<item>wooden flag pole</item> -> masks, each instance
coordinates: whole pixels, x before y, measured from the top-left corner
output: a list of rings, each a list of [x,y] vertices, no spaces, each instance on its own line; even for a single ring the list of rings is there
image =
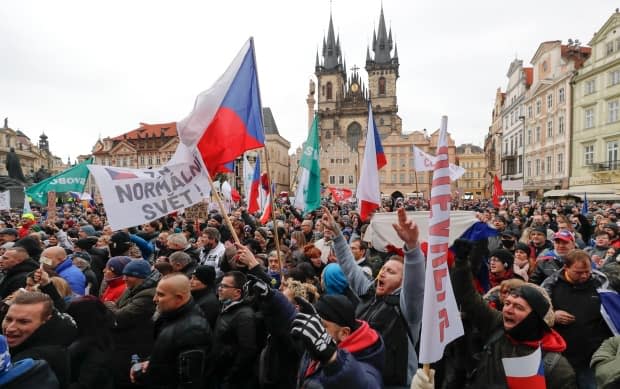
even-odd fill
[[[283,273],[284,265],[281,256],[280,246],[280,242],[275,214],[275,202],[274,198],[275,193],[271,193],[274,186],[272,184],[271,173],[269,165],[269,159],[267,147],[265,146],[263,150],[265,155],[265,161],[268,179],[269,190],[270,194],[271,192],[270,199],[272,209],[271,212],[271,217],[273,222],[274,236],[275,241],[277,258],[280,265],[280,269],[281,279],[284,280],[284,271]]]
[[[431,379],[430,370],[430,364],[426,363],[424,364],[423,365],[423,370],[425,374],[429,380]]]
[[[207,172],[207,176],[209,183],[211,187],[211,191],[215,196],[216,202],[218,203],[222,216],[232,235],[234,240],[236,244],[241,244],[239,238],[234,229],[226,211],[223,204],[218,192],[215,188],[212,180],[209,173]]]

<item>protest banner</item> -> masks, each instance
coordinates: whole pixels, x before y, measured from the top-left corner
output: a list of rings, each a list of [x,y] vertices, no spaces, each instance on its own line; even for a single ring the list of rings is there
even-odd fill
[[[47,205],[48,193],[52,191],[59,193],[75,191],[80,193],[83,192],[88,176],[88,171],[87,166],[92,163],[92,158],[90,158],[85,161],[70,168],[58,174],[33,185],[26,189],[26,195],[30,197],[32,201],[42,205]]]
[[[11,206],[10,205],[10,191],[6,191],[0,192],[0,210],[10,210]]]
[[[56,192],[52,191],[50,191],[47,195],[47,220],[51,222],[55,222],[56,220],[56,200],[57,202]]]
[[[95,180],[101,195],[111,227],[116,230],[142,224],[159,218],[168,214],[191,206],[200,202],[210,194],[210,187],[208,177],[199,156],[195,155],[188,147],[180,143],[172,159],[164,167],[153,169],[131,169],[97,165],[89,165],[88,167]]]
[[[209,215],[209,204],[206,202],[202,202],[185,209],[185,212],[184,212],[186,219],[195,219],[193,220],[201,219],[206,220]]]

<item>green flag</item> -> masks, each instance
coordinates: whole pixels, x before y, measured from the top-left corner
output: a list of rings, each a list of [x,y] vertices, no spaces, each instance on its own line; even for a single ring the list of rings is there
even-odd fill
[[[89,159],[57,175],[48,178],[26,189],[26,194],[31,197],[32,200],[43,205],[47,205],[47,192],[77,192],[82,193],[84,189],[89,173],[87,165],[92,163],[92,158]]]
[[[310,129],[307,139],[303,146],[303,153],[300,162],[300,169],[298,179],[298,184],[294,204],[296,208],[301,209],[305,213],[313,211],[321,206],[320,170],[319,163],[319,148],[318,125],[318,116],[315,115],[312,126]]]

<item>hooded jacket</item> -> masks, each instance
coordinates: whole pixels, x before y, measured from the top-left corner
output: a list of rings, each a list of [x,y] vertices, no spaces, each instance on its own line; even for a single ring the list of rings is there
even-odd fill
[[[298,387],[314,387],[313,381],[317,381],[321,387],[326,389],[335,388],[379,388],[383,387],[381,372],[384,366],[385,349],[382,339],[377,332],[370,327],[367,322],[357,320],[360,326],[343,341],[339,343],[335,362],[322,365],[316,361],[311,360],[308,353],[304,354],[300,366],[298,380]]]
[[[604,341],[600,347],[594,354],[591,361],[591,366],[595,371],[595,375],[598,388],[605,389],[610,389],[617,388],[620,384],[620,359],[619,355],[620,349],[620,336],[615,336]]]
[[[531,342],[514,340],[504,332],[497,340],[486,346],[483,351],[474,356],[477,361],[477,366],[471,374],[470,388],[507,388],[506,378],[502,363],[502,358],[523,356],[531,354],[540,342],[544,357],[548,353],[559,353],[565,350],[566,344],[560,335],[554,330],[550,330],[539,340]],[[475,290],[473,286],[473,278],[469,261],[462,260],[456,261],[451,275],[454,292],[457,302],[461,307],[461,311],[472,319],[473,324],[479,331],[483,339],[491,339],[492,335],[503,330],[503,318],[502,313],[489,307]],[[576,388],[575,372],[564,356],[560,356],[551,369],[545,369],[545,379],[547,388],[556,388],[569,389]]]
[[[39,264],[32,259],[29,258],[24,261],[7,270],[6,272],[0,274],[0,300],[5,298],[20,288],[25,287],[27,274],[35,270],[39,267]]]

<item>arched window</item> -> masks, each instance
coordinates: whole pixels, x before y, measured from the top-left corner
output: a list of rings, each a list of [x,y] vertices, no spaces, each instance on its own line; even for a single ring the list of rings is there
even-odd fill
[[[347,143],[351,150],[352,150],[356,151],[358,146],[359,141],[361,137],[361,125],[356,122],[352,122],[347,129]]]
[[[326,98],[327,100],[331,100],[332,98],[332,83],[330,82],[328,82],[326,86]]]
[[[379,95],[385,95],[386,93],[386,81],[384,77],[380,77],[379,80],[378,85],[379,91]]]

